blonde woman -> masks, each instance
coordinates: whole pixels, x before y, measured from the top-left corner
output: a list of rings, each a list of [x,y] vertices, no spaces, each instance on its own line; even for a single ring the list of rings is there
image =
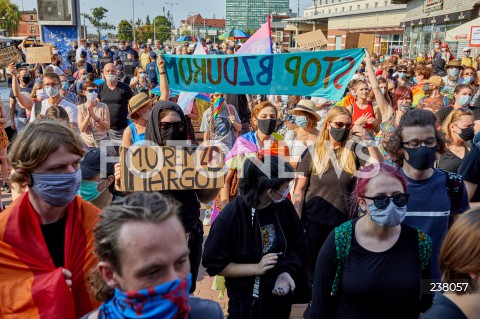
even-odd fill
[[[145,92],[147,93],[152,89],[152,85],[148,79],[146,70],[139,66],[135,69],[135,73],[134,76],[130,82],[130,87],[134,93],[134,95],[135,95],[141,92]]]
[[[362,145],[349,141],[351,133],[355,134],[360,137],[365,145],[373,145],[364,127],[352,125],[352,115],[345,107],[335,106],[328,111],[316,143],[305,152],[297,168],[298,175],[296,182],[293,199],[294,205],[304,224],[312,262],[307,270],[313,277],[313,272],[318,253],[329,233],[335,228],[349,219],[350,213],[347,200],[354,188],[356,179],[355,174],[359,168],[371,158],[383,162],[383,158],[375,146],[368,147],[368,151],[363,149]]]
[[[449,114],[443,123],[442,130],[447,141],[447,151],[440,155],[437,165],[438,168],[450,172],[456,173],[462,163],[464,158],[469,152],[472,146],[470,142],[473,138],[475,134],[474,129],[475,124],[473,112],[466,108],[457,108]]]

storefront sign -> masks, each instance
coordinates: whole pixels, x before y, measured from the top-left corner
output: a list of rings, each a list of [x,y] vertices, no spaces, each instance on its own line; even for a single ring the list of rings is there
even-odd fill
[[[425,13],[434,11],[441,10],[443,7],[443,0],[425,0],[423,8],[423,12]]]
[[[471,29],[470,40],[470,44],[468,45],[475,47],[480,47],[480,26],[472,26]]]
[[[220,92],[230,94],[266,94],[287,95],[293,92],[297,95],[324,97],[334,101],[340,100],[355,71],[364,58],[364,49],[356,49],[314,52],[303,52],[287,54],[276,54],[258,55],[254,54],[221,56],[217,55],[188,56],[164,55],[165,67],[169,84],[171,89],[190,92],[202,92],[209,93]]]

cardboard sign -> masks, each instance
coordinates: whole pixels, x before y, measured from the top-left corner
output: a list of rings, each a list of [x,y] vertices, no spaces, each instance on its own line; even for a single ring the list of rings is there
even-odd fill
[[[153,191],[176,190],[207,189],[217,189],[223,187],[226,167],[224,164],[224,156],[221,148],[216,146],[206,147],[140,146],[132,146],[128,148],[120,147],[121,169],[121,187],[122,191]]]
[[[14,46],[8,46],[10,47],[2,48],[0,50],[0,68],[5,68],[11,63],[19,63],[23,62],[22,56],[18,49]]]
[[[302,52],[286,54],[276,54],[220,55],[191,56],[179,55],[164,55],[165,67],[169,84],[171,89],[190,92],[202,92],[211,93],[220,92],[230,94],[243,94],[247,92],[251,94],[274,95],[288,95],[295,91],[295,95],[315,96],[324,97],[334,101],[341,99],[348,84],[364,57],[364,49],[312,52]]]
[[[327,44],[328,42],[324,34],[321,30],[317,30],[313,31],[301,34],[296,37],[297,42],[301,49],[305,50],[320,47]]]
[[[51,58],[52,56],[51,51],[51,47],[49,46],[45,46],[41,47],[36,47],[26,48],[26,63],[30,64],[43,63],[51,63]]]
[[[473,47],[480,47],[480,26],[472,26],[471,28],[470,41],[469,45]]]

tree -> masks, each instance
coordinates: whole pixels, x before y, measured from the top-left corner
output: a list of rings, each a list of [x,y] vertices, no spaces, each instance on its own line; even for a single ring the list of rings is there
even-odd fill
[[[82,16],[89,20],[93,27],[97,29],[98,39],[99,43],[101,40],[101,31],[104,30],[114,30],[115,26],[103,21],[106,17],[106,12],[107,14],[108,10],[102,7],[97,7],[91,9],[92,14],[91,15],[84,13],[83,12]]]
[[[158,16],[154,18],[154,21],[156,38],[162,42],[170,38],[170,37],[172,26],[171,22],[169,21],[167,17],[163,16]]]
[[[121,20],[118,26],[118,36],[119,40],[129,41],[133,41],[133,31],[132,26],[130,22],[126,20]]]
[[[19,9],[17,5],[13,4],[8,0],[0,0],[0,17],[4,17],[0,21],[0,27],[8,32],[8,35],[15,35],[17,32],[21,15],[20,14]]]
[[[146,20],[145,25],[151,25],[151,22],[148,14],[146,17]]]

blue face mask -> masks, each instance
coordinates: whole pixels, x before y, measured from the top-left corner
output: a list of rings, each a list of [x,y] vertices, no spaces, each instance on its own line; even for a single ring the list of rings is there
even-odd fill
[[[472,97],[468,95],[461,95],[457,100],[457,101],[462,107],[467,106],[469,105],[472,99]]]
[[[380,64],[382,62],[384,62],[384,58],[380,58],[379,60]]]
[[[413,81],[416,85],[418,82],[418,81],[416,77],[415,78],[414,76]]]
[[[79,195],[85,200],[90,202],[94,200],[100,196],[106,189],[106,185],[105,187],[102,191],[98,191],[98,185],[101,183],[106,181],[107,180],[103,180],[99,182],[84,180],[82,180],[78,194]]]
[[[307,120],[306,116],[295,116],[295,124],[301,127],[306,127],[308,123]]]
[[[69,87],[69,83],[67,82],[62,82],[62,90],[66,91],[66,89],[67,91]]]
[[[449,75],[452,76],[458,76],[460,72],[460,70],[456,68],[450,68],[448,71]]]
[[[386,91],[386,89],[384,88],[382,88],[380,89],[382,94],[384,95]]]
[[[190,309],[188,292],[191,285],[191,273],[187,278],[174,280],[155,287],[134,291],[122,292],[117,287],[113,298],[101,305],[98,311],[98,318],[110,319],[127,318],[136,319],[134,318],[155,319],[157,318],[168,319],[178,318],[185,319],[189,318]]]
[[[67,206],[72,201],[79,190],[81,182],[81,171],[79,168],[76,172],[63,174],[41,174],[31,173],[32,184],[28,187],[41,197],[46,202],[52,206],[59,207]]]
[[[467,85],[471,83],[471,81],[472,83],[474,79],[473,76],[467,76],[463,78],[464,84],[468,84]]]
[[[394,227],[401,224],[404,220],[406,215],[406,206],[402,207],[397,207],[391,199],[389,205],[384,209],[378,209],[373,202],[367,206],[371,216],[372,220],[381,226],[386,227]]]
[[[406,77],[406,73],[398,73],[398,77],[404,79]]]

